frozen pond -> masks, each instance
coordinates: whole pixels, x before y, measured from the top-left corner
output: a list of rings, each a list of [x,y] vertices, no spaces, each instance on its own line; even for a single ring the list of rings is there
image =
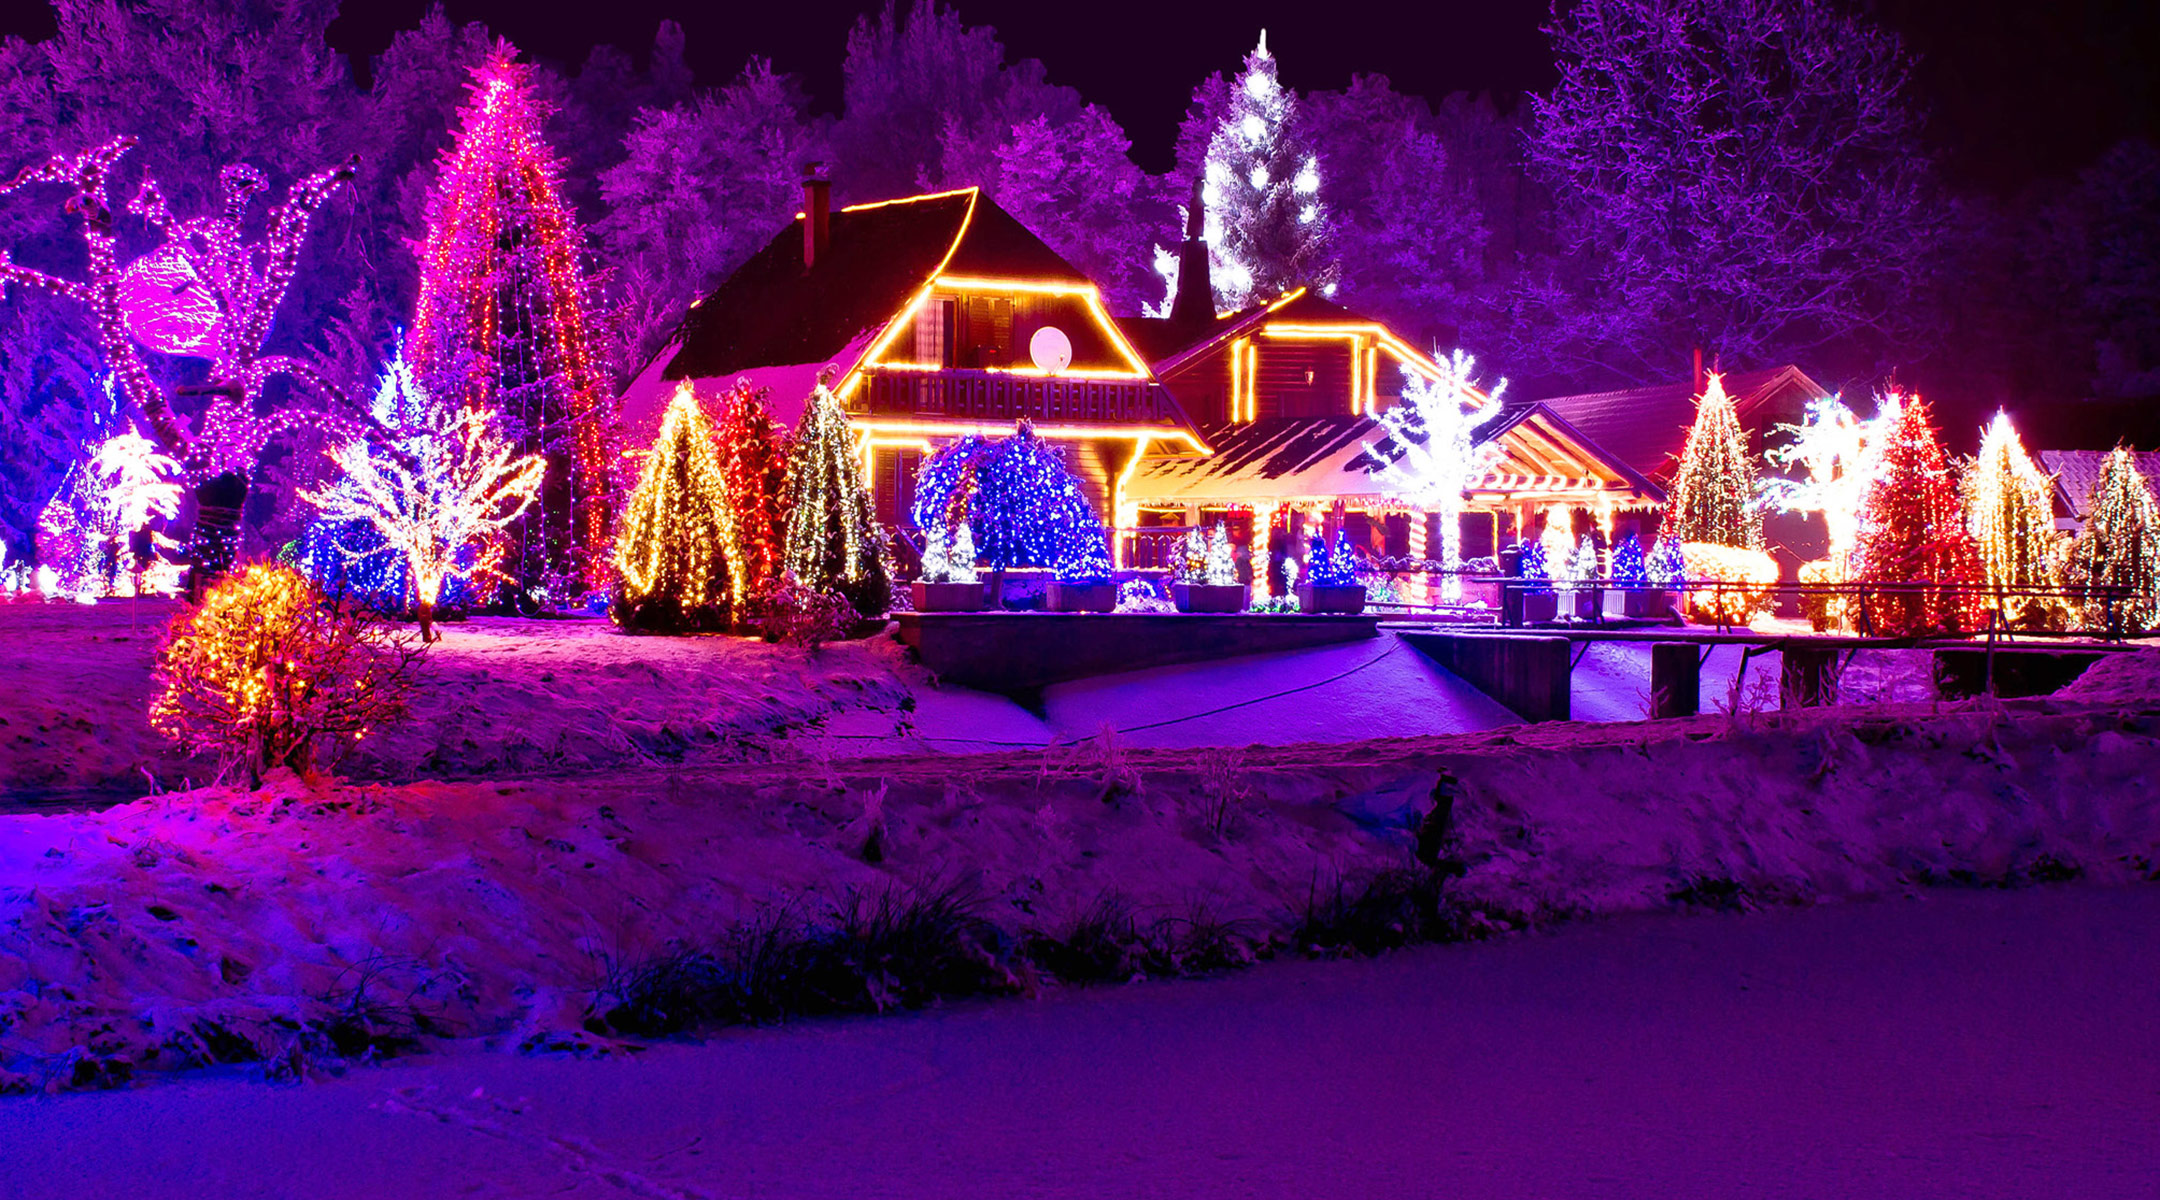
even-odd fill
[[[818,1022],[592,1062],[456,1052],[297,1087],[207,1078],[116,1093],[0,1102],[9,1194],[80,1197],[701,1196],[1383,1196],[2150,1197],[2160,1142],[2160,888],[2070,888],[2020,892],[1929,892],[1867,904],[1747,915],[1624,919],[1484,945],[1427,948],[1363,962],[1272,964],[1226,980],[1137,985],[874,1020]]]

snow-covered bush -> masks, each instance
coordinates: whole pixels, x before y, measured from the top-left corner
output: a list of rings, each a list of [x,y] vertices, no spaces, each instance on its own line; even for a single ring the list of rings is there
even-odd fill
[[[201,607],[176,617],[157,656],[151,724],[191,753],[215,754],[221,776],[238,769],[257,782],[270,768],[287,767],[304,771],[406,714],[425,644],[391,633],[352,608],[328,603],[302,573],[284,564],[257,563],[211,588]]]
[[[764,639],[814,650],[826,642],[845,638],[861,618],[845,597],[836,591],[821,591],[798,582],[792,572],[784,572],[778,581],[760,597],[756,605],[755,625]]]

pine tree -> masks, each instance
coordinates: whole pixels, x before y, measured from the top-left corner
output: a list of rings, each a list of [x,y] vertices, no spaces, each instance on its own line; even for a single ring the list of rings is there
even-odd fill
[[[821,378],[788,445],[783,566],[800,585],[819,591],[839,591],[862,614],[884,613],[889,603],[889,579],[884,560],[884,534],[876,523],[864,481],[851,424],[843,404]]]
[[[1650,578],[1645,552],[1638,535],[1631,533],[1612,550],[1610,572],[1615,585],[1624,588],[1642,588],[1648,586]]]
[[[727,628],[748,596],[746,564],[729,556],[729,548],[737,543],[736,519],[728,504],[725,475],[715,449],[712,425],[686,386],[672,401],[625,510],[614,557],[619,582],[613,616],[625,629],[672,631]]]
[[[1762,544],[1761,516],[1753,504],[1757,489],[1755,466],[1733,404],[1717,374],[1711,374],[1705,393],[1698,399],[1696,419],[1688,435],[1671,492],[1664,532],[1679,542],[1713,544],[1758,550]]]
[[[417,368],[435,394],[463,406],[495,408],[522,452],[543,454],[550,464],[539,507],[517,525],[506,571],[525,593],[573,591],[596,584],[604,572],[610,513],[610,405],[607,381],[592,348],[581,231],[562,194],[561,166],[541,136],[547,111],[531,69],[516,63],[506,43],[475,73],[471,98],[458,115],[458,132],[429,197],[418,306],[412,334]]]
[[[1884,590],[1862,592],[1862,611],[1875,631],[1892,635],[1974,626],[1979,602],[1969,587],[1981,580],[1978,550],[1963,521],[1959,490],[1931,422],[1927,404],[1915,395],[1898,403],[1894,419],[1886,424],[1880,451],[1870,451],[1876,467],[1861,507],[1854,579],[1866,585],[1894,585]],[[1907,588],[1907,584],[1936,585]]]
[[[2082,624],[2089,630],[2107,631],[2110,614],[2121,628],[2140,632],[2160,623],[2160,510],[2131,453],[2120,445],[2109,454],[2088,501],[2086,523],[2072,543],[2066,573],[2073,591],[2101,587],[2129,588],[2129,598],[2111,602],[2087,594],[2082,601]]]
[[[1338,275],[1332,219],[1321,199],[1320,160],[1309,140],[1295,94],[1282,87],[1263,32],[1256,49],[1245,57],[1243,73],[1224,87],[1219,76],[1197,91],[1188,126],[1200,121],[1211,125],[1201,166],[1203,205],[1215,304],[1219,310],[1235,310],[1254,300],[1265,300],[1303,285],[1332,295]]]
[[[753,389],[740,382],[727,398],[718,429],[719,453],[727,503],[735,519],[735,538],[729,548],[730,559],[742,565],[751,594],[757,594],[777,579],[781,571],[785,529],[781,506],[786,486],[786,450],[763,398],[770,389]]]
[[[1985,432],[1972,470],[1965,482],[1965,521],[1977,544],[1982,578],[1992,588],[2016,591],[2059,590],[2062,582],[2057,557],[2050,480],[2032,464],[2006,414],[1999,411]],[[2061,629],[2067,623],[2068,611],[2056,596],[1998,596],[1998,602],[2006,616],[2019,627]]]

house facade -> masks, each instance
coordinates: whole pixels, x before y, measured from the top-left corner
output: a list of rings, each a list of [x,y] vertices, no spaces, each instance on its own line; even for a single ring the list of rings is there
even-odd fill
[[[631,445],[682,382],[715,397],[742,380],[768,388],[776,417],[791,424],[822,373],[846,404],[860,438],[878,515],[891,526],[907,527],[918,466],[939,445],[970,434],[1005,435],[1023,418],[1060,447],[1099,511],[1110,513],[1123,501],[1116,489],[1142,455],[1203,455],[1208,449],[1189,417],[1109,315],[1093,283],[973,187],[830,210],[824,180],[807,182],[804,212],[695,307],[625,396],[625,420]]]

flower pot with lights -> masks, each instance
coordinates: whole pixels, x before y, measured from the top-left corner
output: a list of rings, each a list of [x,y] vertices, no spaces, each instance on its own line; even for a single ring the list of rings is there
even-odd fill
[[[928,531],[923,552],[921,578],[910,585],[910,597],[916,612],[979,612],[985,607],[986,589],[975,568],[975,548],[969,526],[963,522],[952,528]]]
[[[1242,613],[1249,607],[1249,586],[1244,584],[1179,583],[1172,584],[1173,599],[1180,613]]]
[[[1340,585],[1320,585],[1307,582],[1299,584],[1295,589],[1300,611],[1307,614],[1358,615],[1364,611],[1367,601],[1367,591],[1362,584]]]

